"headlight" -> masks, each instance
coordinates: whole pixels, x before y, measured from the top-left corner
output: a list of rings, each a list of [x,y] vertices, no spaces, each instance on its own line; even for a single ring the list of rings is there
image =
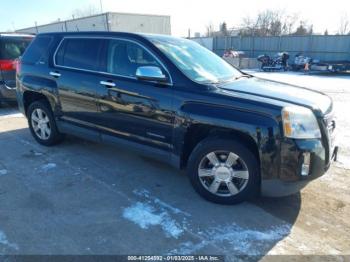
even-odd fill
[[[300,139],[321,138],[321,134],[317,120],[313,112],[306,108],[298,106],[287,107],[283,108],[282,113],[282,117],[284,133],[285,137]]]

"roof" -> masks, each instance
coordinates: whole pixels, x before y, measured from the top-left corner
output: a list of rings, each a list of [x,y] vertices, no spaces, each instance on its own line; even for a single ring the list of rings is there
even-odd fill
[[[137,33],[125,32],[105,31],[81,31],[79,32],[51,32],[39,33],[38,36],[50,35],[69,36],[91,36],[108,37],[112,37],[110,36],[117,37],[127,37],[142,38],[159,37],[165,37],[165,35],[157,34],[149,34]],[[172,36],[168,36],[166,37],[170,37]]]

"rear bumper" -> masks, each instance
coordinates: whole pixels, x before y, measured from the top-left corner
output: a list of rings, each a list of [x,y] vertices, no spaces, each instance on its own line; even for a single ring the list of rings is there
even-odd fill
[[[5,102],[15,102],[16,100],[16,88],[12,88],[5,85],[4,83],[0,83],[0,101]]]

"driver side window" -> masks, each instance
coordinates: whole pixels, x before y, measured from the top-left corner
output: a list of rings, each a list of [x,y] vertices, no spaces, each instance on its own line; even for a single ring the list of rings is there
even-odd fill
[[[112,74],[124,76],[129,77],[135,77],[137,68],[143,66],[156,66],[162,68],[155,58],[146,50],[138,44],[129,41],[117,40],[110,40],[107,49],[107,72]]]

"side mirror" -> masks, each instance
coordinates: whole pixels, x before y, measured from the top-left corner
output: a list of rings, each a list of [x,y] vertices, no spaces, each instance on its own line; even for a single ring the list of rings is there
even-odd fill
[[[159,67],[155,66],[142,66],[137,68],[136,75],[137,79],[141,80],[152,81],[162,82],[166,82],[167,78],[163,73]]]

